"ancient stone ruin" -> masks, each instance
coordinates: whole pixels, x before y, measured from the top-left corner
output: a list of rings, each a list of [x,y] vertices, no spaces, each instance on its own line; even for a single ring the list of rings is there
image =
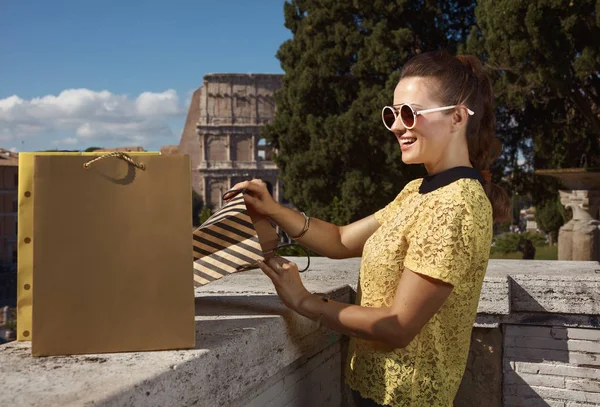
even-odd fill
[[[178,152],[190,155],[192,166],[192,187],[202,198],[204,203],[215,209],[220,207],[222,203],[221,197],[230,187],[243,180],[255,178],[263,179],[269,185],[276,200],[281,201],[277,167],[271,159],[272,151],[260,134],[260,128],[273,119],[275,112],[274,92],[280,88],[282,75],[268,74],[231,74],[217,73],[204,76],[202,86],[194,92],[189,109]],[[165,151],[174,151],[173,146],[167,146]]]

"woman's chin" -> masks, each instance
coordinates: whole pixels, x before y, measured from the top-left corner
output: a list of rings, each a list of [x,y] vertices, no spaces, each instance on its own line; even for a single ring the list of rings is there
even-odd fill
[[[422,161],[417,159],[417,157],[414,157],[412,154],[408,153],[402,153],[401,156],[403,163],[408,165],[413,164],[418,164],[422,163]]]
[[[419,140],[418,140],[410,144],[404,144],[400,143],[401,154],[402,160],[405,164],[419,164],[423,162],[419,158],[420,154],[419,147]]]

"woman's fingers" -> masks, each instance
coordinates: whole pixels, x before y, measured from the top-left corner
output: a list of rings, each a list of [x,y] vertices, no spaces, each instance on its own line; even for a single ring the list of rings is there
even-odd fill
[[[236,184],[231,188],[231,192],[225,193],[224,197],[223,197],[225,201],[229,201],[239,194],[241,190],[245,190],[250,193],[244,195],[247,197],[251,195],[258,197],[260,197],[261,193],[260,186],[256,183],[249,181],[244,181]]]
[[[244,198],[246,204],[250,204],[250,206],[255,207],[257,203],[257,198],[254,197],[248,194],[246,194],[245,193]]]
[[[274,283],[277,278],[278,278],[278,275],[276,271],[271,268],[268,264],[263,261],[258,260],[258,264],[260,268]]]
[[[275,256],[268,260],[268,263],[273,270],[278,273],[288,272],[289,270],[298,269],[296,264],[282,257],[278,256]]]
[[[276,255],[267,260],[267,262],[269,265],[274,271],[279,273],[279,272],[283,271],[283,265],[289,262],[285,259],[279,256]]]
[[[251,183],[261,187],[262,188],[266,188],[266,184],[262,179],[258,179],[256,178],[251,180]]]
[[[236,184],[231,188],[234,189],[241,189],[256,190],[260,189],[264,186],[266,186],[266,185],[262,180],[258,179],[254,179],[250,181],[244,181]]]
[[[293,262],[290,262],[283,264],[282,267],[284,271],[295,269],[298,269],[298,266]]]
[[[261,197],[266,190],[266,184],[260,180],[255,179],[247,183],[246,189],[251,192],[251,194],[257,197]]]
[[[250,181],[245,181],[238,183],[231,187],[231,190],[234,190],[239,191],[245,189],[247,189],[250,183]]]
[[[260,180],[253,180],[251,181],[246,181],[238,183],[231,188],[233,190],[246,190],[255,196],[260,197],[266,189],[266,185]]]
[[[236,188],[232,188],[232,190],[227,192],[223,195],[223,199],[228,202],[240,193],[238,192],[236,192]]]

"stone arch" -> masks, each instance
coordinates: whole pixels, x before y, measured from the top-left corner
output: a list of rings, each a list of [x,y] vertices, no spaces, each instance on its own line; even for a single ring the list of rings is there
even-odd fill
[[[271,147],[265,138],[261,137],[262,138],[259,138],[256,145],[257,157],[257,161],[269,161],[272,159],[271,154]]]
[[[223,179],[214,179],[209,181],[209,184],[207,190],[208,195],[207,200],[209,205],[213,211],[219,209],[223,203],[222,196],[228,189],[227,180]]]
[[[250,137],[238,137],[235,144],[236,145],[235,152],[235,160],[237,161],[248,162],[252,161],[252,141]]]
[[[208,136],[206,144],[207,146],[207,161],[228,161],[228,156],[227,151],[228,145],[227,141],[226,136]]]

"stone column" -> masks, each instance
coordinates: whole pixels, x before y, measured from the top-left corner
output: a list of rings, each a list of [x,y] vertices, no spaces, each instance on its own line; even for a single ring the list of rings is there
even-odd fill
[[[229,86],[230,90],[230,109],[231,119],[230,124],[235,124],[235,118],[236,114],[234,104],[234,99],[235,99],[233,87],[233,83],[234,79],[230,78]]]
[[[208,160],[207,147],[206,137],[206,134],[202,134],[204,133],[200,134],[200,142],[201,148],[202,160],[205,164]]]
[[[226,159],[229,162],[231,162],[231,158],[232,156],[231,152],[232,146],[232,139],[231,134],[227,134],[226,139],[227,146],[226,151],[227,152]]]
[[[561,204],[573,211],[573,218],[560,228],[558,242],[558,260],[593,261],[600,261],[600,221],[592,216],[589,211],[590,208],[597,208],[600,204],[600,191],[596,190],[559,190]]]
[[[203,203],[203,205],[206,206],[208,205],[209,187],[208,178],[204,175],[201,176],[202,190],[201,196]]]

